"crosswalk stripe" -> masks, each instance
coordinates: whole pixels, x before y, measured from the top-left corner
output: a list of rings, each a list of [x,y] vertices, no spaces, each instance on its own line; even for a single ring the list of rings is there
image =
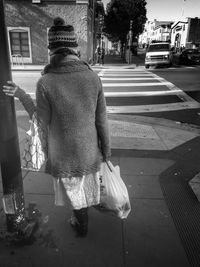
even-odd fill
[[[126,73],[121,74],[123,73],[116,74],[112,74],[104,73],[106,74],[99,73],[98,76],[103,77],[117,77],[115,76],[120,77],[142,77],[144,76],[149,77],[153,77],[152,74],[147,73],[143,73],[133,74],[130,73],[126,74],[128,73],[124,74]]]
[[[142,78],[136,77],[138,78],[101,78],[102,81],[114,81],[112,80],[117,81],[127,81],[142,80],[155,80],[155,78],[154,77],[148,78]]]
[[[154,104],[127,106],[108,106],[107,109],[108,113],[136,113],[155,112],[174,111],[178,110],[193,109],[200,108],[200,103],[199,103],[189,96],[182,90],[170,82],[152,72],[142,70],[138,72],[119,72],[119,69],[117,72],[113,73],[104,70],[101,77],[103,86],[104,88],[109,87],[132,87],[145,86],[143,87],[150,86],[163,86],[167,87],[166,90],[159,91],[121,92],[105,92],[105,97],[115,97],[148,96],[175,95],[180,98],[182,102],[171,103],[161,104]],[[112,81],[112,79],[117,81],[124,80],[128,83],[106,83],[106,81]],[[147,81],[146,83],[140,82],[142,83],[130,83],[131,79],[136,80]],[[156,80],[156,82],[147,82],[150,80]],[[114,78],[108,78],[110,77],[116,77]]]
[[[166,86],[170,84],[169,82],[161,82],[163,83],[157,82],[152,82],[150,83],[103,83],[103,87],[136,87],[141,86],[139,87],[144,86],[142,87],[147,86],[159,86],[164,85]]]
[[[181,90],[182,92],[181,100],[186,102],[187,101],[197,102],[198,104],[198,102],[188,95],[182,90],[173,84],[174,83],[168,82],[169,83],[165,86],[167,86],[169,90]],[[167,81],[163,78],[155,74],[154,73],[154,77],[162,83],[162,84],[166,82]]]
[[[102,69],[102,71],[109,72],[140,72],[138,70],[134,69],[130,69],[116,68],[111,68],[109,69]]]
[[[182,90],[178,89],[176,90],[160,91],[152,91],[132,92],[104,92],[105,97],[128,97],[149,96],[154,96],[169,95],[180,94],[180,96],[183,92]]]

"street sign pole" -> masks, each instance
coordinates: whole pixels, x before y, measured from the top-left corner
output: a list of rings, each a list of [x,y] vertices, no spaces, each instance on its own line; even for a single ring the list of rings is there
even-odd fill
[[[20,153],[19,147],[17,127],[15,110],[14,103],[14,98],[5,95],[2,90],[3,85],[5,85],[8,80],[12,80],[10,65],[8,46],[8,41],[6,28],[5,24],[4,1],[0,0],[0,69],[0,165],[3,189],[3,206],[6,217],[7,231],[10,232],[14,232],[18,230],[19,226],[25,222],[25,206],[23,188],[23,183],[21,170]]]

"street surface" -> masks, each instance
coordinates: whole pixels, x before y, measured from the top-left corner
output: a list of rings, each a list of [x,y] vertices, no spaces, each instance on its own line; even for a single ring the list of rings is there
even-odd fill
[[[186,123],[200,125],[200,102],[200,75],[199,77],[200,66],[188,67],[178,67],[153,69],[147,70],[144,67],[140,66],[134,69],[121,68],[117,67],[103,68],[94,67],[94,71],[98,74],[102,81],[107,103],[108,113],[133,114],[138,114],[157,117],[164,118]],[[35,95],[36,83],[40,76],[40,71],[13,71],[13,80],[15,82],[35,99]],[[23,108],[16,101],[16,109],[19,110]]]
[[[153,72],[167,80],[169,80],[184,91],[186,92],[198,101],[200,101],[200,94],[199,96],[200,90],[200,66],[195,66],[197,67],[191,66],[186,67],[174,68],[172,67],[168,69],[160,69],[152,70]]]

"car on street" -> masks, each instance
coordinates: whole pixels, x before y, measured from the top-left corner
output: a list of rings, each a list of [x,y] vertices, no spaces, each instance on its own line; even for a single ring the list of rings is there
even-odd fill
[[[184,50],[183,50],[179,56],[179,64],[187,65],[200,64],[200,51],[199,53],[198,49],[186,49]]]
[[[168,42],[156,42],[158,43],[153,43],[149,44],[149,45],[146,52],[145,61],[145,67],[148,68],[151,66],[159,66],[163,65],[167,66],[171,66],[172,62],[172,53],[170,45]]]

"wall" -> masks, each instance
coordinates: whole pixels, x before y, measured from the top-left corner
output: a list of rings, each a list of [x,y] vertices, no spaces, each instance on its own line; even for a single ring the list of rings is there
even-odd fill
[[[83,59],[87,60],[87,28],[88,30],[87,20],[82,19],[87,15],[87,5],[80,5],[65,3],[59,4],[51,3],[47,5],[42,5],[32,4],[30,0],[16,1],[7,0],[5,4],[6,23],[7,27],[30,27],[32,57],[32,64],[46,64],[48,61],[47,36],[47,29],[52,26],[53,18],[57,16],[63,17],[67,24],[72,24],[74,27],[77,35],[81,53]]]
[[[198,18],[189,18],[189,29],[190,29],[187,37],[187,42],[192,45],[197,45],[195,46],[200,47],[200,19]]]
[[[180,21],[175,23],[172,25],[171,42],[172,46],[174,46],[179,49],[179,48],[184,47],[186,47],[186,43],[188,32],[188,22],[186,21]],[[176,37],[178,33],[179,35],[179,37],[176,41]]]

